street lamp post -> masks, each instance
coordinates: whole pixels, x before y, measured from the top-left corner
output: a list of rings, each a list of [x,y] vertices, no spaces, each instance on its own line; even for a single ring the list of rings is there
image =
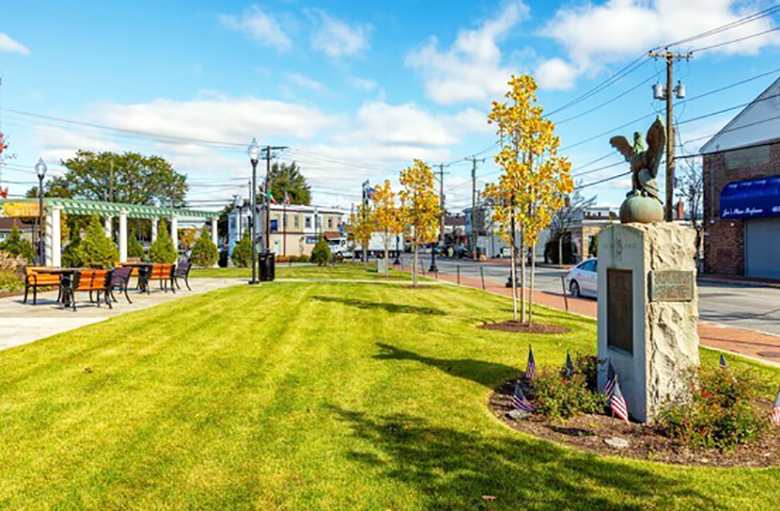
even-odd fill
[[[39,210],[38,221],[39,225],[38,234],[38,264],[44,264],[44,250],[43,227],[43,181],[48,168],[42,158],[39,158],[39,160],[35,166],[35,171],[39,180],[39,188],[38,192],[39,198]]]
[[[249,284],[254,285],[258,283],[257,276],[257,240],[258,234],[257,229],[258,225],[257,218],[257,175],[256,171],[260,153],[260,149],[254,137],[248,149],[248,153],[252,167],[251,214],[252,220],[251,224],[252,236],[252,278]]]
[[[401,263],[400,258],[400,254],[399,241],[400,235],[396,235],[396,252],[395,259],[393,263],[395,265],[400,265]]]

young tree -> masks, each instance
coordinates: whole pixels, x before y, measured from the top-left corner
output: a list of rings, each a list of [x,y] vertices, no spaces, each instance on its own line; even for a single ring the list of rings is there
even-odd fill
[[[143,248],[141,244],[138,240],[138,235],[137,230],[129,236],[128,244],[127,249],[127,255],[132,258],[139,259],[143,259],[146,255]]]
[[[151,244],[149,252],[149,258],[151,262],[158,263],[175,263],[178,258],[178,254],[175,248],[167,227],[165,222],[159,222],[158,233],[156,240]]]
[[[81,265],[90,268],[110,269],[113,268],[113,264],[119,260],[119,252],[115,243],[106,236],[103,225],[97,215],[93,215],[86,229],[85,236],[78,245],[77,252],[77,257]]]
[[[366,204],[362,204],[357,207],[357,212],[350,215],[350,228],[353,239],[355,243],[361,243],[363,250],[363,258],[364,264],[367,268],[368,262],[367,252],[369,242],[373,233],[375,225],[372,217],[370,208]]]
[[[376,185],[372,198],[374,204],[373,213],[374,221],[383,234],[384,256],[385,262],[384,269],[384,273],[387,277],[389,270],[389,247],[391,238],[395,236],[401,231],[401,227],[398,208],[395,203],[395,194],[392,190],[390,180],[385,180],[384,186],[380,185]]]
[[[206,268],[214,266],[219,257],[219,250],[212,240],[209,231],[203,230],[195,242],[190,255],[190,260],[194,265]]]
[[[15,222],[7,239],[0,244],[0,251],[6,252],[13,257],[21,257],[27,260],[27,262],[31,262],[34,260],[35,254],[34,248],[30,242],[22,237],[17,225],[16,226]]]
[[[320,235],[320,236],[312,251],[311,257],[311,261],[319,266],[326,266],[330,262],[331,254],[329,246],[326,239],[324,235]]]
[[[252,247],[251,234],[249,230],[246,230],[240,240],[235,244],[231,255],[231,259],[236,266],[241,267],[250,267],[252,258]]]
[[[412,166],[401,171],[400,182],[403,188],[400,194],[402,205],[402,212],[401,216],[406,233],[406,237],[410,240],[413,250],[413,261],[412,272],[413,286],[417,286],[417,272],[419,245],[426,243],[433,242],[437,236],[436,230],[439,220],[439,198],[435,192],[434,181],[434,175],[429,165],[416,158]]]
[[[702,235],[702,228],[700,217],[702,210],[703,184],[703,177],[701,159],[692,160],[688,158],[684,160],[687,165],[683,173],[676,181],[678,197],[687,202],[687,206],[691,220],[692,226],[696,232],[696,260],[699,261]]]
[[[502,146],[495,159],[504,171],[499,180],[499,184],[486,186],[486,194],[496,205],[497,220],[501,223],[504,235],[511,243],[511,276],[513,291],[513,319],[517,319],[516,262],[517,258],[516,231],[520,229],[521,274],[521,320],[526,323],[525,293],[525,256],[527,248],[531,250],[531,301],[529,322],[532,322],[535,249],[539,235],[550,223],[554,212],[563,206],[564,196],[573,191],[569,161],[558,156],[559,139],[554,134],[554,124],[543,117],[542,107],[537,105],[536,94],[537,85],[532,76],[524,75],[519,77],[513,76],[509,83],[510,89],[505,96],[508,101],[504,103],[494,102],[487,122],[497,125],[497,133]]]
[[[552,244],[557,252],[557,260],[558,264],[565,264],[564,257],[563,244],[566,234],[570,232],[573,226],[578,222],[584,221],[587,210],[596,202],[597,196],[586,198],[576,190],[564,200],[564,207],[555,212],[549,227],[550,235],[548,243]]]

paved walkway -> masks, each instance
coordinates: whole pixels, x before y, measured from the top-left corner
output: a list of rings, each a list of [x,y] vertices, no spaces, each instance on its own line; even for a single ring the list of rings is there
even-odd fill
[[[132,290],[129,294],[133,303],[129,304],[123,295],[116,293],[118,301],[111,310],[105,304],[100,307],[89,303],[87,294],[77,293],[78,311],[62,310],[56,302],[57,291],[38,294],[38,305],[32,305],[31,295],[26,306],[22,303],[23,297],[19,296],[0,298],[0,350],[26,344],[36,340],[98,322],[127,313],[144,309],[186,297],[233,285],[246,283],[246,279],[233,279],[204,278],[189,280],[193,291],[189,291],[185,288],[174,293],[161,291],[153,284],[151,294],[147,295]]]
[[[706,346],[725,351],[741,354],[767,363],[780,364],[780,336],[773,335],[748,329],[724,325],[717,323],[700,321],[698,329],[701,343]],[[511,289],[505,287],[503,283],[492,282],[486,279],[483,283],[480,278],[462,275],[459,277],[455,274],[439,273],[437,277],[441,280],[476,288],[482,288],[487,291],[511,297]],[[573,313],[592,318],[597,318],[597,301],[592,299],[567,297],[568,311]],[[545,291],[534,291],[534,298],[535,303],[561,310],[566,310],[566,304],[562,295]],[[402,269],[410,272],[410,267],[404,265]],[[426,272],[426,276],[433,276]]]

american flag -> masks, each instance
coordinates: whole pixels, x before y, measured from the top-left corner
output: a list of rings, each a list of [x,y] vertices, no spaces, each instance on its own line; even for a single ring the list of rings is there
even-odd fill
[[[573,376],[574,372],[574,365],[571,358],[569,353],[567,351],[567,357],[565,367],[565,374],[567,378],[569,378]]]
[[[610,398],[613,389],[616,381],[616,374],[610,360],[608,362],[607,381],[604,390],[605,395]]]
[[[728,368],[728,364],[726,359],[723,353],[720,354],[719,365],[720,369],[726,369]]]
[[[774,402],[772,410],[772,421],[775,426],[780,426],[780,392],[779,390]]]
[[[623,396],[616,376],[614,379],[614,387],[610,399],[610,409],[614,414],[628,423],[629,421],[628,417],[627,404]]]
[[[514,393],[512,397],[512,408],[517,409],[523,410],[529,412],[533,412],[535,409],[527,399],[524,394],[521,387],[519,381],[515,387]]]
[[[525,374],[525,379],[530,382],[536,375],[536,368],[535,361],[532,349],[529,345],[529,352],[526,371]]]

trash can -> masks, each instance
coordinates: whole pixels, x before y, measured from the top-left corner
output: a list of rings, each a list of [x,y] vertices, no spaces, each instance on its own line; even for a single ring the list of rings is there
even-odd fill
[[[259,274],[259,280],[262,282],[269,282],[275,280],[275,253],[268,251],[263,251],[258,254]]]

